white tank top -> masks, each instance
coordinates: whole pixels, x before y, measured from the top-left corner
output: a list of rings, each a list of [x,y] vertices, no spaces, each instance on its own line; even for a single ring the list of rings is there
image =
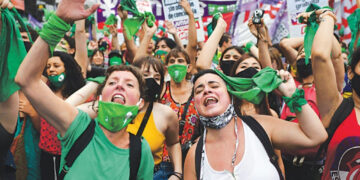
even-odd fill
[[[203,146],[203,150],[204,154],[203,159],[201,163],[201,180],[230,180],[234,179],[238,180],[242,180],[246,179],[251,180],[279,180],[279,175],[275,167],[271,163],[267,154],[264,147],[261,142],[247,124],[243,122],[244,133],[245,139],[245,149],[242,160],[235,166],[234,170],[234,174],[226,170],[222,171],[217,171],[212,168],[209,163],[205,150],[205,146]]]

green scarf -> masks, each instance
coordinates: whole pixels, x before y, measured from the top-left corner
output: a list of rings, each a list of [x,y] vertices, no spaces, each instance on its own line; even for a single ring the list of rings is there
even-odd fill
[[[15,92],[21,88],[17,85],[14,81],[18,69],[22,61],[26,55],[26,50],[20,34],[19,30],[16,26],[15,18],[20,24],[20,25],[27,29],[20,16],[14,7],[12,10],[7,9],[1,9],[1,14],[2,26],[0,40],[0,102],[4,102]],[[31,36],[29,35],[30,40],[31,42]]]
[[[266,67],[253,76],[253,78],[243,78],[233,77],[227,76],[218,70],[215,70],[220,77],[226,82],[227,86],[228,92],[233,95],[240,99],[243,99],[255,104],[259,104],[265,96],[268,93],[272,91],[278,87],[282,82],[281,77],[280,79],[275,70],[269,67]]]
[[[210,36],[214,30],[216,26],[218,20],[221,16],[221,14],[222,13],[218,12],[214,14],[213,17],[212,22],[207,25],[208,38],[209,36],[210,38]]]
[[[350,27],[351,33],[351,41],[349,45],[349,64],[351,61],[351,56],[354,50],[354,46],[357,47],[359,47],[360,43],[360,40],[358,40],[356,45],[355,46],[356,37],[359,31],[360,21],[360,9],[356,9],[347,19],[349,27]]]
[[[319,9],[324,9],[324,8],[332,10],[329,6],[327,6],[320,8],[321,7],[315,4],[310,4],[307,8],[305,12],[312,12],[308,20],[307,25],[305,29],[304,45],[305,57],[305,63],[308,64],[309,62],[309,58],[311,54],[311,50],[313,42],[314,37],[318,29],[319,25],[316,20],[317,20],[315,11]],[[301,16],[299,19],[299,22],[303,23],[304,21],[304,20]]]
[[[117,23],[117,19],[115,15],[113,14],[112,14],[106,19],[105,24],[108,25],[113,25]]]
[[[155,16],[150,12],[140,13],[137,8],[134,0],[122,0],[121,3],[121,7],[125,10],[130,12],[133,13],[134,16],[135,17],[126,19],[123,24],[124,24],[124,28],[126,32],[127,38],[130,39],[137,33],[143,23],[144,23],[145,19],[149,27],[151,27],[154,25],[155,21]]]

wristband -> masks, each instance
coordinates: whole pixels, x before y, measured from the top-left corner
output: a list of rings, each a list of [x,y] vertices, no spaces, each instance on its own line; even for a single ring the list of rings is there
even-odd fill
[[[40,37],[49,45],[51,53],[52,54],[55,47],[64,35],[68,32],[71,27],[70,25],[54,14],[49,18],[49,20],[43,26],[43,28],[40,33]]]
[[[306,104],[307,104],[307,102],[304,98],[304,90],[302,89],[296,89],[296,90],[291,97],[287,97],[283,96],[283,98],[285,102],[288,106],[291,112],[294,113],[296,112],[294,111],[301,112],[302,110],[302,106]]]

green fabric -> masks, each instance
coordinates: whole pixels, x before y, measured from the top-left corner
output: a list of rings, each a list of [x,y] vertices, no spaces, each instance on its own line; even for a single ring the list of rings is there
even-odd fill
[[[95,78],[87,78],[87,81],[90,81],[95,82],[99,84],[102,84],[104,82],[105,78],[105,76],[99,76]]]
[[[358,40],[357,45],[355,45],[354,44],[356,40],[357,33],[359,32],[360,20],[360,9],[356,9],[347,19],[349,27],[351,31],[351,40],[349,46],[349,56],[350,58],[354,50],[354,46],[355,46],[355,48],[360,46],[360,40]],[[349,64],[351,61],[351,57],[349,60]]]
[[[63,83],[64,84],[66,76],[66,75],[64,72],[58,75],[50,76],[48,76],[49,83],[50,82],[54,87],[58,88],[62,87]]]
[[[88,20],[90,24],[95,24],[95,19],[94,14],[91,14],[91,15],[87,17],[87,21]]]
[[[285,102],[288,106],[291,112],[293,113],[297,112],[301,112],[302,110],[302,106],[306,104],[307,104],[307,102],[304,97],[304,90],[302,89],[296,89],[296,90],[292,96],[293,97],[287,97],[283,96],[283,98]]]
[[[207,29],[208,37],[210,37],[216,26],[216,24],[218,20],[221,16],[221,14],[222,13],[218,12],[214,14],[213,17],[212,22],[207,25]]]
[[[186,77],[187,71],[187,67],[188,69],[187,65],[177,64],[172,65],[168,66],[168,72],[172,80],[173,80],[177,83],[179,83]]]
[[[106,19],[105,24],[108,25],[112,25],[117,24],[117,20],[118,21],[115,15],[113,14],[112,14]]]
[[[99,124],[96,122],[94,137],[83,151],[77,158],[64,179],[66,180],[75,179],[116,179],[129,179],[130,172],[129,157],[129,149],[121,149],[117,147],[112,143],[109,140],[105,135]],[[64,159],[77,139],[85,130],[92,119],[84,112],[80,110],[78,114],[65,133],[64,137],[60,137],[60,133],[58,136],[61,142],[62,150],[60,171],[65,163]],[[144,139],[142,139],[141,159],[137,177],[137,179],[152,179],[153,175],[154,162],[148,142]]]
[[[117,56],[113,56],[115,57],[112,57],[109,61],[110,66],[115,65],[119,65],[123,64],[122,58]]]
[[[46,9],[43,9],[44,13],[44,16],[45,22],[49,21],[50,17],[56,13],[54,11],[50,11]]]
[[[68,32],[71,27],[70,25],[54,14],[49,18],[49,21],[44,24],[43,27],[43,28],[39,34],[42,39],[47,42],[50,48],[51,54],[53,53],[55,47],[64,35]]]
[[[76,24],[74,23],[71,28],[70,33],[71,31],[70,37],[73,37],[75,34],[76,28]]]
[[[26,117],[26,121],[24,132],[24,140],[26,157],[27,163],[27,167],[28,171],[26,179],[28,180],[32,180],[41,179],[40,174],[40,153],[41,151],[38,145],[39,141],[40,133],[35,129],[33,125],[30,117]]]
[[[150,27],[154,26],[155,20],[155,16],[150,12],[148,12],[140,13],[137,8],[134,0],[122,0],[121,3],[121,7],[125,10],[130,12],[133,13],[134,16],[135,17],[126,19],[123,24],[125,29],[126,33],[128,39],[132,39],[133,36],[137,33],[141,26],[144,22],[146,20],[148,26]]]
[[[251,48],[254,44],[251,40],[250,42],[248,42],[245,46],[244,51],[245,49],[245,52],[249,53]]]
[[[259,104],[265,96],[268,93],[272,91],[278,87],[282,82],[281,78],[277,74],[275,70],[269,67],[266,67],[253,76],[253,78],[243,78],[233,77],[227,76],[218,70],[216,68],[215,70],[220,77],[226,82],[227,86],[228,92],[233,95],[240,99],[244,99],[250,102],[255,104]]]
[[[19,31],[16,26],[15,17],[21,24],[22,20],[14,7],[12,10],[6,9],[1,9],[1,14],[2,26],[0,40],[0,102],[4,102],[15,92],[21,88],[17,85],[14,81],[18,69],[22,61],[26,55],[26,50]]]
[[[307,25],[305,29],[304,43],[305,59],[305,64],[308,64],[309,62],[309,58],[311,54],[311,50],[313,42],[313,40],[319,26],[319,25],[317,22],[316,14],[315,11],[319,9],[324,9],[324,8],[333,10],[331,8],[327,6],[320,8],[321,7],[315,4],[311,4],[307,7],[306,12],[312,12],[309,18],[308,19]],[[302,23],[304,21],[302,17],[300,19],[299,17],[299,22],[301,22]]]
[[[159,60],[160,58],[161,63],[164,64],[165,64],[166,57],[168,53],[167,51],[161,50],[157,50],[154,55],[154,57],[158,58]]]

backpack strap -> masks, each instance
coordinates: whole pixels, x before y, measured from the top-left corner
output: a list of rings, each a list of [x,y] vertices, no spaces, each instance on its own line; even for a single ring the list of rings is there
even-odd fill
[[[191,101],[193,97],[193,95],[192,93],[188,100],[184,108],[183,113],[182,113],[180,122],[179,127],[179,136],[181,136],[183,132],[184,126],[185,125],[187,112]]]
[[[80,135],[71,148],[65,158],[65,162],[66,162],[61,171],[58,177],[60,180],[64,179],[65,176],[73,164],[76,159],[87,146],[93,137],[95,130],[95,121],[91,119],[90,123],[83,133]]]
[[[137,174],[139,169],[141,157],[141,138],[137,136],[130,133],[129,132],[130,138],[130,147],[129,149],[130,153],[129,157],[130,161],[130,180],[136,180],[137,178]]]
[[[278,158],[274,151],[273,147],[269,138],[266,132],[263,128],[253,117],[249,116],[240,116],[243,121],[244,122],[245,122],[256,135],[261,142],[265,149],[270,161],[274,166],[278,172],[280,179],[283,180],[284,178],[282,173],[278,164]]]
[[[338,127],[350,114],[353,111],[354,107],[354,102],[352,98],[344,98],[340,105],[339,106],[336,110],[334,114],[331,119],[329,127],[326,129],[328,134],[328,139],[322,144],[321,145],[316,155],[316,159],[321,159],[321,157],[323,154],[323,152],[326,152],[329,144],[335,132]]]
[[[200,180],[200,176],[201,164],[202,153],[203,147],[203,135],[201,135],[198,141],[195,153],[195,164],[196,176],[198,180]]]
[[[153,107],[153,102],[150,102],[149,106],[147,108],[146,112],[144,116],[141,124],[137,132],[136,136],[140,138],[142,135],[147,123],[152,111]]]

